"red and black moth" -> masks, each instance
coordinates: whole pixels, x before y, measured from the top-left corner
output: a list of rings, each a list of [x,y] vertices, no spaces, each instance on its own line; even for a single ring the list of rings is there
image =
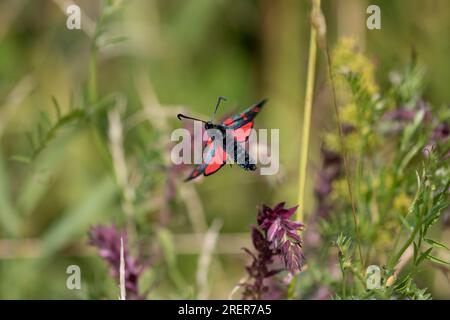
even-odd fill
[[[257,169],[255,163],[243,146],[241,144],[247,141],[254,124],[253,120],[259,113],[267,100],[265,99],[248,108],[242,112],[234,115],[222,122],[218,124],[213,123],[212,121],[222,100],[227,100],[223,97],[219,97],[211,120],[205,121],[180,114],[176,115],[180,121],[183,118],[199,121],[203,122],[207,134],[211,128],[220,131],[223,140],[220,144],[213,136],[209,136],[203,154],[203,163],[196,166],[189,176],[187,177],[185,181],[191,180],[201,175],[207,176],[216,172],[227,163],[227,158],[231,157],[233,161],[243,169],[249,171],[253,171]]]

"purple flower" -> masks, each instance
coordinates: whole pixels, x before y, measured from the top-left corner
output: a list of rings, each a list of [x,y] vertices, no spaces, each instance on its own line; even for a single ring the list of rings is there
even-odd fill
[[[449,139],[450,135],[450,127],[447,122],[443,122],[437,124],[433,131],[429,140],[423,151],[423,155],[428,158],[431,150],[436,151],[445,159],[450,158],[450,148],[446,147],[445,142]]]
[[[340,176],[342,172],[342,157],[338,154],[334,152],[324,149],[322,149],[321,152],[323,158],[323,162],[322,167],[318,174],[318,179],[317,183],[315,187],[315,193],[317,197],[321,200],[328,196],[332,190],[332,182]]]
[[[396,134],[401,133],[404,129],[407,124],[413,122],[418,112],[422,111],[424,112],[423,121],[425,123],[429,123],[432,118],[432,116],[429,105],[423,100],[418,100],[416,105],[411,108],[400,106],[395,109],[389,111],[384,114],[383,119],[388,121],[389,125],[389,130],[388,132]]]
[[[127,244],[127,232],[124,230],[118,230],[115,225],[108,226],[104,225],[98,225],[90,228],[89,233],[89,244],[97,248],[99,256],[102,258],[108,263],[111,276],[118,282],[119,278],[120,258],[120,248],[121,238],[123,238],[124,244],[125,277],[125,284],[127,296],[127,299],[136,300],[145,298],[139,294],[138,285],[139,278],[140,276],[148,265],[148,263],[142,263],[138,258],[131,256]]]
[[[258,227],[252,226],[252,240],[256,253],[252,253],[249,249],[244,249],[252,258],[252,262],[246,269],[250,279],[245,283],[240,285],[244,286],[243,299],[254,299],[252,300],[282,298],[286,293],[286,284],[274,280],[273,276],[286,269],[292,273],[300,271],[303,260],[303,255],[301,251],[301,239],[297,233],[304,226],[300,223],[290,220],[291,216],[295,213],[297,206],[289,209],[284,208],[284,203],[280,203],[272,209],[264,205],[259,209],[257,217]]]
[[[386,113],[384,117],[386,120],[390,120],[402,122],[406,122],[414,120],[414,119],[416,115],[416,110],[404,108],[398,108],[393,110]]]
[[[285,300],[287,297],[287,284],[282,281],[281,281],[275,277],[270,277],[266,279],[265,284],[265,289],[261,297],[262,300]]]
[[[449,138],[450,134],[450,126],[446,123],[440,123],[434,130],[431,138],[433,142],[434,141],[443,141]]]
[[[298,222],[289,220],[299,207],[297,206],[288,209],[284,208],[285,204],[284,202],[277,205],[272,209],[264,205],[259,209],[257,219],[260,229],[266,232],[267,240],[271,243],[271,247],[274,248],[281,257],[287,269],[292,273],[294,273],[301,270],[301,268],[303,257],[301,250],[301,239],[297,232],[303,228],[303,224]]]
[[[257,253],[255,254],[245,248],[244,249],[252,258],[252,263],[245,268],[251,280],[241,285],[244,286],[243,299],[248,300],[259,300],[263,298],[263,294],[267,292],[269,288],[265,282],[266,279],[278,273],[281,270],[272,270],[270,267],[274,261],[276,253],[270,246],[270,244],[265,238],[265,237],[261,231],[255,227],[252,227],[252,241]]]
[[[350,124],[344,123],[342,125],[342,132],[345,136],[346,135],[350,134],[356,131],[358,129],[354,128],[356,127]]]

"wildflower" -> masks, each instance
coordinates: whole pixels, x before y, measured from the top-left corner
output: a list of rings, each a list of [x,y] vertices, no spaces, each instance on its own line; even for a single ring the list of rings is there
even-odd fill
[[[432,141],[443,141],[449,138],[450,134],[450,127],[448,123],[440,123],[434,130],[432,136]]]
[[[393,205],[393,209],[398,212],[402,213],[404,215],[407,213],[409,208],[412,201],[412,199],[404,192],[402,192],[394,198]]]
[[[322,217],[327,217],[334,206],[330,202],[330,195],[333,189],[333,182],[337,179],[342,175],[343,167],[342,157],[337,153],[324,149],[322,149],[321,152],[323,160],[321,169],[318,174],[318,179],[315,188],[315,195],[318,201],[318,207],[316,211],[317,216]]]
[[[273,280],[273,276],[284,270],[288,270],[292,274],[301,270],[302,263],[304,258],[301,249],[302,242],[300,236],[296,233],[303,228],[303,224],[290,220],[291,216],[296,212],[298,206],[288,209],[284,207],[285,203],[278,203],[273,209],[264,205],[258,209],[257,221],[258,227],[252,226],[252,241],[256,254],[245,248],[244,249],[253,259],[251,265],[246,267],[250,280],[241,285],[245,288],[243,294],[243,299],[273,299],[285,297],[287,285],[288,284]],[[282,267],[276,267],[281,262]]]
[[[379,89],[375,79],[375,65],[373,61],[365,56],[357,46],[356,44],[356,40],[352,38],[341,39],[333,51],[332,58],[335,70],[341,73],[353,73],[360,74],[368,92],[372,95],[378,93]],[[338,88],[345,88],[340,78],[336,78]]]
[[[425,158],[429,157],[431,151],[438,151],[443,157],[444,160],[450,158],[450,149],[445,148],[445,142],[449,139],[450,135],[450,127],[447,122],[442,122],[437,125],[434,129],[429,140],[427,145],[424,147],[423,154]]]
[[[263,293],[268,292],[269,287],[265,283],[265,279],[267,279],[281,271],[282,270],[271,270],[270,267],[273,262],[276,255],[276,251],[270,247],[270,243],[266,239],[263,233],[257,227],[252,227],[252,243],[257,252],[255,255],[249,250],[245,248],[244,249],[253,259],[252,264],[246,267],[247,272],[253,281],[242,284],[244,286],[243,299],[248,300],[258,300],[263,298]]]
[[[423,100],[418,100],[414,106],[410,107],[400,106],[392,110],[388,111],[383,115],[382,119],[386,121],[388,128],[388,133],[392,133],[397,134],[403,132],[407,124],[412,123],[416,116],[418,112],[423,112],[423,123],[429,123],[432,117],[429,105]]]
[[[358,125],[358,109],[355,103],[350,103],[341,107],[341,119],[343,126],[352,127],[355,129],[354,126]]]
[[[92,227],[89,231],[89,244],[97,248],[99,256],[105,260],[108,263],[111,276],[118,281],[119,277],[120,259],[120,254],[121,238],[123,238],[124,244],[125,277],[125,285],[128,299],[135,300],[144,299],[144,297],[140,294],[138,288],[138,282],[141,275],[148,265],[148,263],[142,263],[138,258],[131,256],[127,246],[127,232],[124,230],[118,230],[115,225],[108,226],[104,225],[99,225]]]
[[[304,237],[309,249],[315,248],[319,248],[321,243],[321,236],[318,230],[317,222],[321,219],[326,219],[329,217],[335,206],[333,196],[333,194],[335,183],[342,176],[343,170],[343,160],[339,153],[330,150],[326,148],[321,148],[322,164],[320,170],[318,171],[317,178],[314,190],[315,197],[317,200],[317,207],[309,222],[309,226]],[[344,132],[344,135],[350,131],[348,126]]]
[[[405,108],[398,108],[393,110],[386,113],[384,117],[387,120],[389,120],[401,122],[409,122],[413,121],[416,115],[416,111],[411,109]]]

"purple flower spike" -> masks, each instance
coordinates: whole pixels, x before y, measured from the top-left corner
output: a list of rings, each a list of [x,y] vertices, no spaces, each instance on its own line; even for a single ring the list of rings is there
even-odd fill
[[[288,209],[284,207],[286,203],[278,203],[273,209],[264,205],[258,209],[258,213],[257,217],[258,227],[252,227],[252,241],[257,253],[252,253],[249,249],[244,249],[253,259],[252,264],[246,267],[248,273],[251,278],[246,283],[240,284],[244,287],[243,298],[256,300],[265,299],[281,298],[285,295],[287,288],[286,283],[276,282],[273,277],[281,271],[286,270],[293,274],[300,271],[304,259],[301,249],[301,239],[297,232],[303,228],[303,223],[292,221],[290,219],[296,211],[298,206]],[[279,266],[281,261],[284,268]]]
[[[121,238],[123,238],[124,244],[125,277],[125,283],[127,299],[136,300],[140,300],[145,298],[140,294],[139,295],[138,284],[139,278],[148,265],[147,263],[142,263],[138,258],[131,256],[127,244],[127,235],[126,231],[117,229],[115,225],[108,226],[103,225],[92,226],[89,232],[89,244],[97,248],[99,256],[105,260],[108,263],[111,276],[118,282],[119,278],[120,258],[120,248]]]
[[[284,202],[277,204],[273,209],[263,205],[259,210],[257,220],[261,229],[267,233],[267,241],[271,242],[271,246],[279,254],[288,270],[293,273],[300,271],[303,259],[303,255],[301,251],[301,239],[296,230],[302,230],[303,224],[299,222],[291,221],[290,219],[297,210],[298,206],[287,209]]]

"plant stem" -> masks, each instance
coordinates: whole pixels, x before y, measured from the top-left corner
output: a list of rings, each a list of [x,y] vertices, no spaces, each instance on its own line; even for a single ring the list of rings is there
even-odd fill
[[[309,137],[311,120],[311,116],[313,99],[315,79],[317,48],[317,31],[311,24],[310,34],[310,38],[308,59],[307,76],[305,95],[304,111],[303,120],[302,144],[300,152],[299,169],[299,190],[297,203],[299,207],[296,214],[296,221],[304,221],[304,200],[305,194],[306,174],[308,154],[309,144]],[[293,277],[288,289],[288,299],[293,299],[297,278],[298,277]],[[320,10],[320,0],[312,0],[312,12],[315,10]]]
[[[123,239],[121,236],[120,241],[120,264],[119,269],[120,267],[119,276],[120,298],[120,300],[126,300],[126,296],[125,277],[125,268],[124,249]]]
[[[96,47],[91,49],[91,54],[89,62],[89,68],[88,89],[88,102],[92,105],[96,103],[98,98],[97,93],[97,51]],[[95,43],[92,45],[95,46]]]
[[[313,98],[314,90],[316,65],[317,47],[317,30],[311,25],[310,35],[309,52],[308,60],[307,77],[304,108],[302,138],[300,155],[299,166],[299,190],[297,203],[299,206],[296,219],[298,221],[304,221],[304,211],[306,175],[307,164],[309,144],[309,139]],[[313,9],[320,9],[320,0],[313,0]]]
[[[344,140],[344,135],[342,131],[342,123],[340,117],[338,105],[337,101],[336,88],[333,75],[331,59],[328,47],[326,29],[326,22],[320,7],[320,1],[313,0],[313,9],[311,17],[313,27],[318,31],[318,42],[325,55],[329,78],[332,91],[333,106],[334,108],[338,129],[341,152],[344,164],[344,168],[348,190],[350,203],[351,203],[352,213],[354,224],[357,246],[362,269],[364,269],[364,261],[361,248],[361,242],[359,232],[355,201],[353,194],[353,190],[351,180],[346,148]]]
[[[391,260],[388,266],[390,267],[388,268],[393,268],[397,261],[399,261],[402,255],[413,242],[415,238],[417,233],[419,230],[421,226],[421,221],[419,221],[416,225],[413,231],[408,239],[403,246],[399,251]]]
[[[388,264],[388,268],[394,268],[396,264],[400,259],[409,246],[413,243],[416,236],[422,226],[423,222],[422,220],[423,216],[423,211],[424,210],[420,209],[419,213],[418,220],[412,232],[409,237],[405,243],[401,248],[397,254],[393,256],[390,260]],[[416,197],[413,203],[413,207],[417,202],[421,191],[421,186],[419,186]]]
[[[100,13],[97,22],[95,26],[94,34],[91,41],[90,55],[89,62],[89,70],[88,87],[87,85],[88,93],[88,103],[92,104],[96,103],[98,99],[97,76],[98,49],[98,44],[97,42],[101,33],[102,25],[103,24],[104,4],[102,4],[100,8]]]

